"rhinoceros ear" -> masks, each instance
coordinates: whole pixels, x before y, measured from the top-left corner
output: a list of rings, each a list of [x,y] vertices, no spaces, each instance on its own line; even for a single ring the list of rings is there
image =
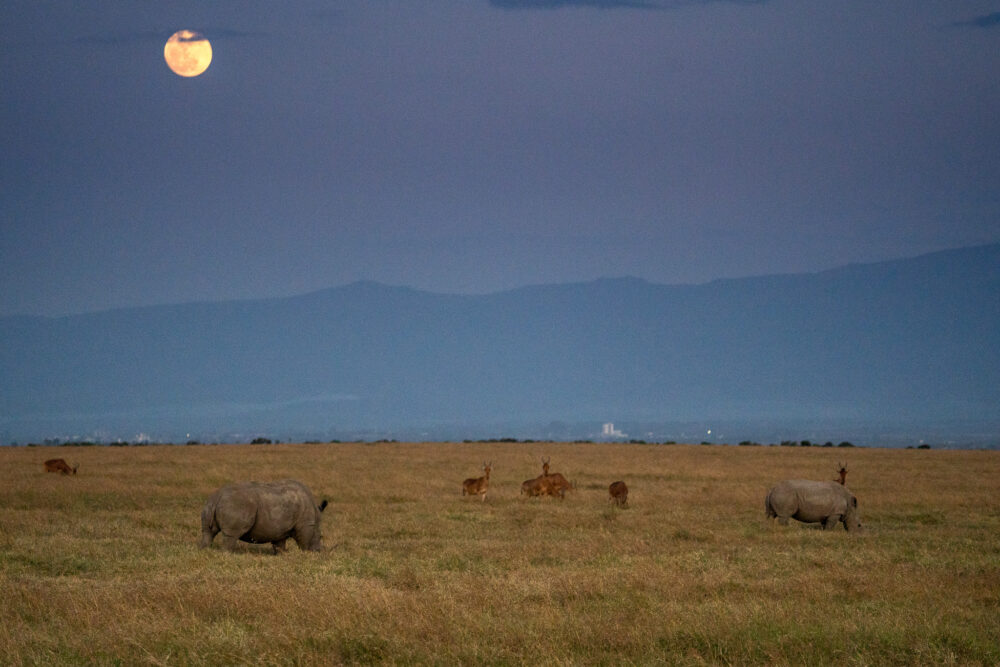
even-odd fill
[[[851,497],[851,502],[853,506],[853,507],[857,508],[857,498],[854,496]]]
[[[322,513],[328,504],[328,500],[324,499],[319,506],[318,510]]]

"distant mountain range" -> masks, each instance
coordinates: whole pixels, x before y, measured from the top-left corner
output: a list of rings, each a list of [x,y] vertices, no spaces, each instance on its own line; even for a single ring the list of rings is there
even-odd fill
[[[907,423],[978,421],[1000,423],[1000,243],[875,264],[853,265],[818,273],[721,280],[699,285],[659,285],[632,278],[529,287],[486,295],[448,295],[364,282],[290,298],[134,308],[54,318],[21,316],[0,318],[0,439],[92,435],[127,438],[138,432],[197,434],[208,432],[333,433],[354,429],[395,430],[449,424],[518,424],[616,421],[652,423],[703,419]]]

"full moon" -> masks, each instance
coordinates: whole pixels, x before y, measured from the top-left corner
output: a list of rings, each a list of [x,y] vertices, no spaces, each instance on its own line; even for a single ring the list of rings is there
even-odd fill
[[[167,41],[164,47],[164,58],[170,69],[178,75],[185,77],[194,77],[203,73],[210,65],[212,58],[212,49],[209,41],[200,33],[188,30],[180,30],[172,35]]]

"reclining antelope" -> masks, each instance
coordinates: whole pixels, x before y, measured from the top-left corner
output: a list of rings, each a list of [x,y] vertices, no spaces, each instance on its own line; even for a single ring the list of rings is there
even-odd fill
[[[65,475],[76,474],[79,464],[70,467],[65,460],[61,458],[49,459],[44,462],[44,468],[45,472],[57,472]]]
[[[492,466],[492,462],[484,462],[483,465],[484,476],[476,478],[469,478],[463,481],[462,495],[467,496],[480,495],[482,500],[485,501],[489,483],[490,474]]]
[[[544,475],[524,481],[521,486],[521,494],[530,497],[550,495],[561,495],[548,478]]]
[[[566,491],[572,489],[570,482],[560,473],[550,473],[549,457],[542,459],[543,474],[536,478],[527,480],[522,484],[521,493],[530,497],[543,495],[558,496],[564,499]]]
[[[565,492],[574,488],[572,484],[559,472],[550,473],[549,458],[543,459],[543,476],[553,487],[555,492],[564,498]]]

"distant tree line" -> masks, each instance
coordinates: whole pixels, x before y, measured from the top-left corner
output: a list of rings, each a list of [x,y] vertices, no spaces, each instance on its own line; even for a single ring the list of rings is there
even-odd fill
[[[780,442],[779,446],[786,447],[810,447],[814,446],[821,447],[835,447],[833,441],[828,441],[822,444],[813,442],[809,440],[794,441],[792,440],[785,440]],[[738,446],[762,446],[760,442],[745,440],[738,443]],[[840,447],[856,447],[852,442],[844,441],[835,446]],[[767,446],[776,446],[773,443]]]
[[[120,440],[104,443],[87,440],[62,441],[53,439],[47,439],[40,443],[29,443],[23,446],[32,447],[52,446],[69,447],[90,447],[94,446],[135,447],[158,445],[171,445],[175,443],[146,441],[131,442]],[[797,447],[856,447],[852,442],[843,441],[836,445],[831,440],[821,444],[806,440],[797,441],[791,440],[784,440],[777,444],[773,443],[766,446]],[[468,444],[475,443],[535,443],[540,441],[533,439],[519,439],[511,437],[477,439],[466,439],[461,442]],[[281,444],[281,440],[264,437],[254,437],[249,444],[260,445]],[[651,444],[676,445],[678,441],[668,440],[660,442],[650,442],[640,439],[631,439],[627,443],[641,445]],[[379,439],[370,441],[358,440],[352,442],[372,444],[385,443],[399,443],[397,439]],[[738,446],[765,446],[760,443],[752,440],[739,441]],[[574,444],[593,444],[594,440],[584,439],[568,441],[559,441]],[[905,449],[931,449],[931,444],[923,443],[916,446],[910,445]],[[189,440],[183,443],[187,445],[218,444],[220,443],[203,443],[197,440]],[[714,443],[702,440],[701,445],[726,445],[726,443]],[[308,440],[303,444],[324,444],[317,440]],[[328,440],[328,444],[339,444],[343,442],[338,439]],[[15,440],[9,444],[14,447],[21,446]]]

